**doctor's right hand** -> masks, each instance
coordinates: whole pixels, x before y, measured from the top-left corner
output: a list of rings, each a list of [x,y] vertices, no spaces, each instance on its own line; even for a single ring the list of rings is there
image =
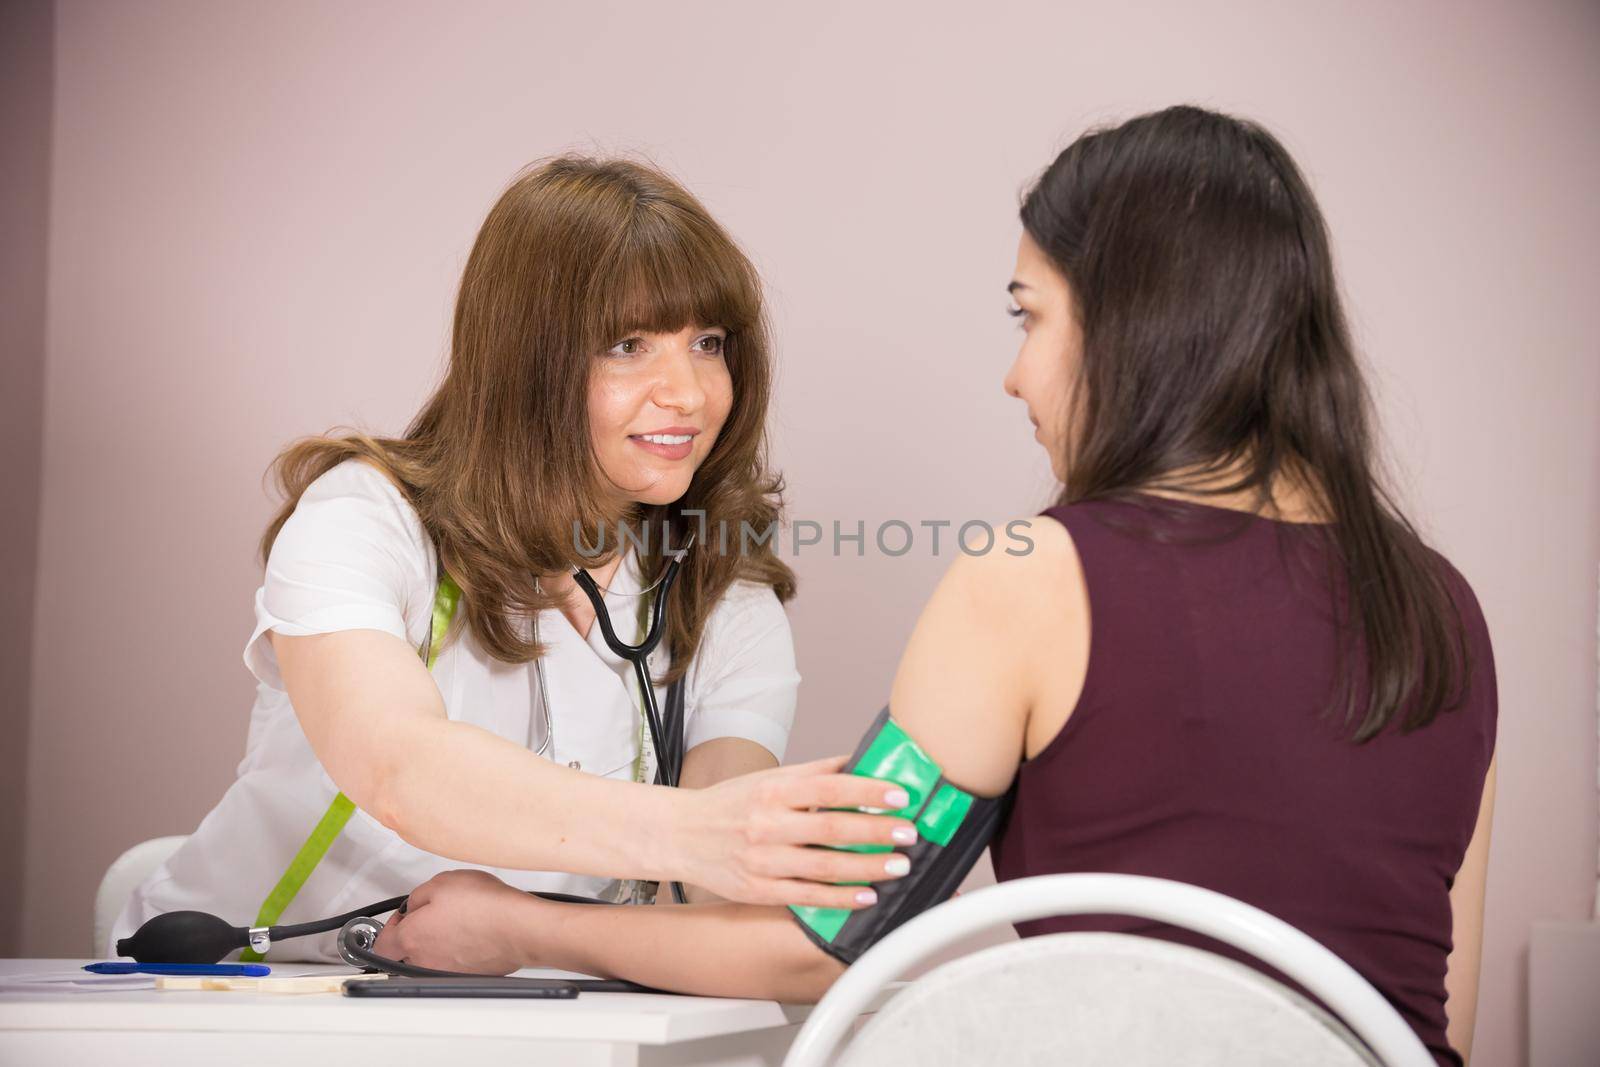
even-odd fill
[[[895,783],[839,772],[849,758],[841,756],[741,775],[701,789],[683,790],[681,813],[671,846],[683,879],[729,900],[757,904],[790,904],[857,910],[877,902],[870,885],[832,884],[879,882],[903,877],[909,868],[904,853],[836,851],[837,846],[868,844],[905,848],[917,842],[917,831],[910,820],[878,814],[814,809],[851,808],[901,809],[909,802],[905,791]]]

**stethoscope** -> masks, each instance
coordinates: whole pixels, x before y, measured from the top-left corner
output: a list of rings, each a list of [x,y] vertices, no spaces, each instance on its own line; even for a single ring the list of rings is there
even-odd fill
[[[337,945],[341,957],[352,966],[408,977],[459,977],[462,973],[425,968],[378,955],[372,949],[385,924],[374,917],[402,908],[408,897],[403,895],[376,902],[363,908],[311,922],[262,928],[237,927],[210,913],[189,910],[169,912],[149,919],[131,937],[118,940],[117,953],[143,963],[215,963],[234,950],[250,947],[260,951],[279,941],[339,930]],[[641,691],[644,714],[657,756],[657,782],[676,787],[682,762],[683,727],[681,701],[668,700],[672,723],[663,723],[646,662],[664,634],[667,596],[694,538],[681,549],[667,551],[668,560],[659,579],[639,595],[657,588],[645,637],[639,644],[627,644],[617,636],[601,591],[587,571],[575,567],[572,575],[593,606],[604,640],[613,653],[632,662]],[[560,984],[576,986],[580,991],[659,991],[621,980],[561,980]],[[554,892],[532,892],[536,896],[560,902],[607,906],[613,902]],[[674,897],[680,904],[685,901],[681,883],[672,882]]]
[[[589,573],[581,568],[574,568],[572,576],[585,593],[594,609],[605,642],[613,653],[632,662],[640,688],[646,719],[658,760],[658,777],[661,784],[677,787],[681,765],[683,733],[681,721],[663,725],[648,667],[648,659],[663,635],[667,595],[687,552],[695,542],[692,534],[684,548],[666,552],[670,557],[660,577],[638,595],[659,587],[660,591],[652,602],[650,624],[640,644],[627,644],[617,636],[600,590]],[[675,892],[681,891],[679,884],[674,882]]]

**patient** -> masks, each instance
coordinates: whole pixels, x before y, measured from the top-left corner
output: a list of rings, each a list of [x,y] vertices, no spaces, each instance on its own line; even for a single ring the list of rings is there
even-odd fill
[[[1368,400],[1340,302],[1324,222],[1301,174],[1278,141],[1251,122],[1180,106],[1084,135],[1059,155],[1026,194],[1012,293],[1023,338],[1003,388],[1022,401],[1063,487],[1057,504],[1031,520],[1031,553],[958,556],[925,607],[899,665],[889,700],[895,718],[956,784],[985,797],[1015,790],[1013,808],[991,844],[998,878],[1102,870],[1175,879],[1223,892],[1278,915],[1342,956],[1394,1004],[1441,1064],[1462,1064],[1472,1034],[1494,774],[1496,682],[1486,625],[1466,581],[1419,538],[1377,479]],[[502,973],[524,966],[551,966],[701,994],[814,1001],[843,970],[785,909],[720,903],[610,909],[540,901],[477,872],[450,872],[419,887],[376,949],[423,966]],[[1145,933],[1221,950],[1203,938],[1142,920],[1079,916],[1022,924],[1023,935],[1089,928]]]

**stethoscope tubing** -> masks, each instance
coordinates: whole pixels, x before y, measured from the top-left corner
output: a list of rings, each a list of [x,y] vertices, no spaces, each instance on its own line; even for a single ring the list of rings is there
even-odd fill
[[[653,600],[650,623],[643,640],[637,645],[622,641],[616,633],[602,595],[592,577],[582,568],[574,568],[574,578],[591,602],[604,640],[613,653],[632,662],[640,688],[647,724],[656,753],[662,784],[677,787],[679,780],[678,754],[675,747],[669,747],[648,667],[648,658],[662,638],[666,601],[688,547],[674,553],[658,584],[660,591]]]
[[[397,910],[407,901],[409,895],[402,895],[378,902],[363,909],[359,909],[336,916],[299,924],[269,927],[268,934],[272,942],[321,933],[340,928],[355,919],[374,916]]]

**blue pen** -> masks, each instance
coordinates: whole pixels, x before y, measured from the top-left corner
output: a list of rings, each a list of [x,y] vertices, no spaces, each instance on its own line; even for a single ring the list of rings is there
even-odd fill
[[[268,976],[272,970],[265,964],[158,964],[131,962],[105,962],[86,965],[82,968],[91,973],[117,975],[140,973],[160,975],[258,977]]]

